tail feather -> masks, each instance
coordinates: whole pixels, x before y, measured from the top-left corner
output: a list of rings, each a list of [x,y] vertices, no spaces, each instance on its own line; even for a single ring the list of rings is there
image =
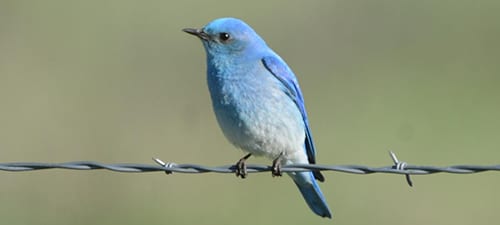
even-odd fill
[[[316,180],[315,180],[312,172],[297,172],[290,175],[294,181],[304,198],[306,202],[312,211],[319,216],[324,217],[333,218],[330,210]]]

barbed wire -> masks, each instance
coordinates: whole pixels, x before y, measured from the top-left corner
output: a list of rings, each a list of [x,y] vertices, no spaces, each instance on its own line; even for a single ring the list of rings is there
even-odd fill
[[[103,169],[116,172],[137,173],[162,171],[168,174],[175,173],[235,173],[238,167],[234,165],[219,166],[213,167],[194,164],[187,164],[165,163],[161,159],[152,158],[159,165],[124,163],[108,164],[90,161],[81,161],[58,163],[20,162],[0,163],[0,171],[16,172],[53,169],[86,170],[94,170]],[[467,174],[489,171],[500,171],[500,165],[458,165],[441,167],[435,166],[426,166],[410,165],[405,162],[399,161],[393,152],[389,152],[395,165],[380,167],[371,167],[360,165],[340,165],[298,164],[282,165],[281,172],[327,171],[333,171],[354,174],[367,174],[380,173],[405,175],[407,182],[411,187],[413,184],[409,175],[426,175],[438,173]],[[248,173],[269,172],[273,170],[272,166],[264,165],[248,164],[246,167]]]

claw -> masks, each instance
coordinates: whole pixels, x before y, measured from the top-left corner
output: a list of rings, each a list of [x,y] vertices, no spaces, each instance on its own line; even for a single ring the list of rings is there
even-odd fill
[[[277,158],[273,160],[272,169],[272,176],[274,177],[278,176],[280,177],[282,176],[281,167],[282,167],[281,163],[281,159],[283,155],[283,151]]]
[[[248,174],[246,165],[246,161],[251,155],[251,153],[249,153],[239,160],[236,164],[236,173],[235,173],[237,177],[241,177],[242,179],[246,178]]]

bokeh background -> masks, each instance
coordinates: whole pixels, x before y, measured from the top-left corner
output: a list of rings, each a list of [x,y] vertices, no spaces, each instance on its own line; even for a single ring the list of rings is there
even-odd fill
[[[0,0],[0,161],[57,162],[92,160],[107,163],[150,163],[153,156],[168,161],[216,166],[231,164],[244,155],[226,141],[215,122],[206,85],[204,52],[199,40],[180,31],[186,27],[200,27],[216,17],[232,16],[244,19],[284,58],[297,74],[304,93],[320,164],[360,164],[370,166],[391,165],[388,150],[394,150],[401,160],[414,164],[442,166],[456,164],[498,164],[500,160],[500,3],[496,1],[247,1],[68,1],[60,0],[34,1]],[[466,175],[439,174],[427,176],[414,176],[415,187],[409,189],[402,176],[382,174],[360,175],[326,172],[327,181],[321,187],[334,213],[334,220],[322,219],[311,213],[289,178],[272,179],[270,174],[252,174],[245,181],[228,174],[176,175],[166,176],[162,173],[131,174],[95,171],[45,170],[33,172],[0,172],[0,216],[2,224],[65,224],[295,224],[494,224],[500,221],[500,175],[494,172]],[[270,163],[266,160],[253,158],[250,163]]]

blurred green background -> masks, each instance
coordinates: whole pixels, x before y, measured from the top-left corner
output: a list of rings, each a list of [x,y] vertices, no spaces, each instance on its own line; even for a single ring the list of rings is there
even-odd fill
[[[391,165],[387,150],[394,150],[401,160],[414,164],[441,166],[455,164],[498,164],[500,160],[499,142],[500,132],[500,1],[249,1],[236,3],[232,1],[13,1],[0,0],[0,162],[26,161],[49,162],[92,160],[107,163],[150,163],[153,156],[168,161],[216,166],[231,164],[244,155],[225,140],[214,119],[205,80],[205,55],[199,40],[180,31],[186,27],[200,27],[216,17],[232,16],[244,19],[292,66],[301,83],[321,164],[360,164],[370,166]],[[334,220],[321,219],[310,212],[292,181],[288,178],[272,179],[270,174],[252,174],[245,181],[228,174],[180,175],[166,176],[162,173],[130,174],[95,171],[46,170],[33,172],[0,172],[0,217],[3,224],[76,224],[280,224],[493,224],[500,221],[500,175],[494,172],[466,175],[439,174],[427,176],[414,176],[415,187],[409,189],[402,176],[380,174],[360,175],[326,172],[327,181],[321,187],[334,213]],[[270,163],[266,160],[253,158],[250,163]]]

